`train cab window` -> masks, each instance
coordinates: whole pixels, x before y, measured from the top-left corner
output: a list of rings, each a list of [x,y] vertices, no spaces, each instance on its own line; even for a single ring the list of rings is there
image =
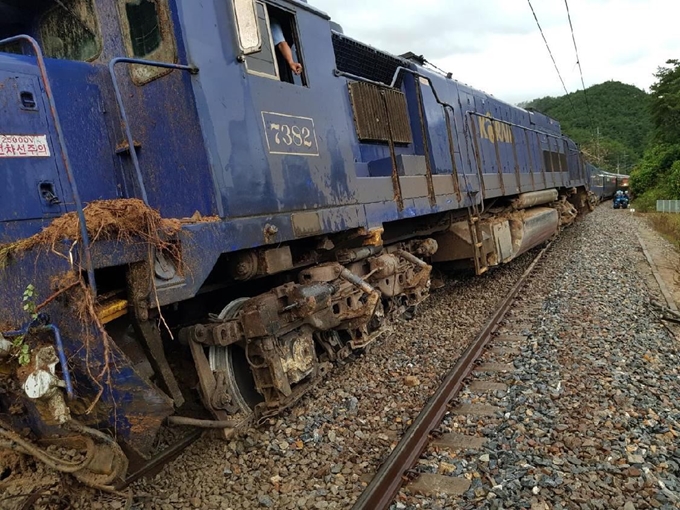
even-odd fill
[[[247,56],[246,63],[249,73],[283,81],[298,85],[307,85],[304,67],[300,75],[296,74],[293,69],[294,64],[302,64],[299,38],[296,28],[295,16],[290,12],[268,5],[260,1],[256,1],[256,13],[261,35],[261,50]],[[290,49],[293,62],[292,67],[277,44],[281,35]]]
[[[160,21],[156,5],[153,1],[145,0],[137,3],[129,2],[125,3],[126,16],[129,23],[130,31],[130,37],[133,55],[137,58],[142,58],[150,54],[160,47],[162,41],[160,31]]]
[[[40,35],[44,52],[47,57],[62,59],[82,61],[92,61],[99,55],[101,48],[98,23],[93,0],[70,0],[72,1],[55,2],[55,6],[45,12],[39,22]]]
[[[176,52],[176,47],[167,0],[119,0],[118,4],[122,29],[127,52],[129,56],[140,59],[174,63],[177,57]],[[137,85],[142,85],[171,72],[171,70],[156,67],[132,65],[131,70],[133,80]]]

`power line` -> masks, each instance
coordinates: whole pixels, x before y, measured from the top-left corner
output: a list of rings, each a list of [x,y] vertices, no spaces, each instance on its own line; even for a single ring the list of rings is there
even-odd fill
[[[543,31],[540,24],[536,14],[530,0],[527,0],[535,20],[545,44],[549,54],[564,90],[567,98],[573,110],[576,111],[570,97],[564,81],[562,77],[553,55]]]
[[[579,69],[581,80],[583,90],[589,119],[592,127],[592,117],[586,89],[579,55],[572,22],[569,8],[568,4],[568,0],[565,0],[565,4],[567,12],[569,24],[577,60],[577,64]]]

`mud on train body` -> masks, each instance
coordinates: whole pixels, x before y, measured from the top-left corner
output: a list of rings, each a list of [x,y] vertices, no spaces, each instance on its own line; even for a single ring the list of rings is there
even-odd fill
[[[0,0],[0,180],[4,191],[0,207],[0,326],[0,446],[25,452],[96,487],[107,486],[124,476],[130,462],[141,462],[153,453],[155,437],[168,417],[191,417],[195,426],[270,416],[292,405],[337,362],[384,335],[393,319],[415,309],[428,295],[433,262],[467,262],[479,275],[545,241],[587,208],[589,176],[575,142],[563,136],[557,121],[507,104],[429,69],[424,60],[411,54],[395,57],[350,38],[322,12],[298,0],[30,0]],[[38,440],[61,437],[87,451],[84,462],[75,466],[46,454]],[[279,26],[300,75],[274,43],[271,26]]]

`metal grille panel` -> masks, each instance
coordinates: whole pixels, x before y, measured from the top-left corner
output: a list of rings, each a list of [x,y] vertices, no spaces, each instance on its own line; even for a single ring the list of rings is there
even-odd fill
[[[354,114],[355,125],[358,137],[362,141],[390,142],[390,129],[393,143],[409,144],[413,142],[405,95],[398,90],[382,88],[368,83],[356,82],[349,84],[349,91]]]
[[[338,70],[390,85],[397,68],[404,65],[404,61],[393,56],[379,51],[371,47],[339,34],[333,32],[332,37],[336,62],[336,66]],[[396,86],[400,85],[403,73],[400,73]]]

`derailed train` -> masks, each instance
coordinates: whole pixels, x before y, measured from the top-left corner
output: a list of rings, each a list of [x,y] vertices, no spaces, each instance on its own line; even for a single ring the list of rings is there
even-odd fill
[[[108,486],[124,476],[129,464],[149,458],[161,425],[172,416],[202,418],[193,425],[225,427],[242,419],[263,419],[292,405],[337,362],[382,336],[393,319],[416,307],[428,295],[432,262],[468,261],[478,275],[547,240],[588,207],[589,175],[575,142],[562,135],[557,121],[507,104],[433,71],[416,55],[392,56],[345,36],[326,14],[298,0],[30,0],[0,0],[0,178],[4,192],[0,204],[0,325],[0,446],[25,452],[94,486]],[[77,466],[46,452],[38,439],[73,443],[88,452]],[[304,72],[293,74],[271,39],[271,20],[276,18]],[[161,229],[152,211],[172,221],[173,228]],[[125,230],[133,217],[149,223],[141,229]],[[42,228],[58,234],[47,244]]]
[[[586,168],[589,178],[590,191],[601,201],[613,198],[617,191],[622,190],[627,190],[629,186],[629,175],[617,174],[603,171],[586,162]]]

